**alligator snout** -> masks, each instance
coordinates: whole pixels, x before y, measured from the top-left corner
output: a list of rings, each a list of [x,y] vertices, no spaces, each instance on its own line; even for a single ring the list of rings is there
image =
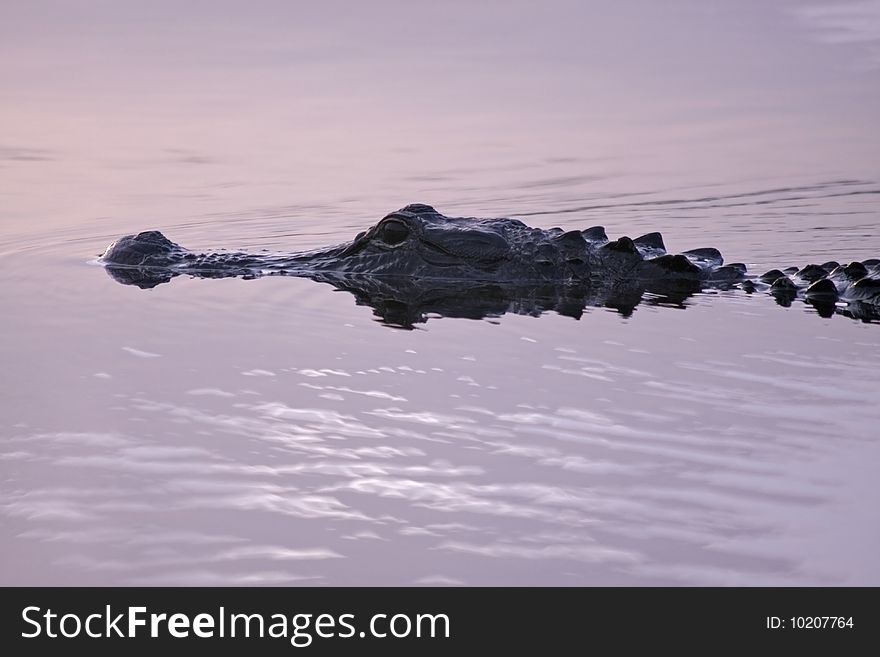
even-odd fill
[[[179,247],[164,236],[161,232],[153,230],[141,232],[135,235],[128,235],[120,238],[108,246],[101,258],[104,263],[113,265],[136,266],[147,264],[148,260],[157,256],[166,256]]]

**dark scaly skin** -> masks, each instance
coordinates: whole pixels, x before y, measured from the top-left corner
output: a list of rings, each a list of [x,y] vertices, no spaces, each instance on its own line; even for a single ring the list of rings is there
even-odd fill
[[[532,228],[515,219],[448,218],[426,205],[413,204],[389,215],[350,242],[318,250],[288,254],[255,254],[232,252],[195,253],[173,243],[156,230],[120,238],[106,249],[100,260],[117,282],[149,288],[181,275],[210,278],[282,275],[305,277],[328,283],[354,294],[359,304],[369,305],[389,323],[408,327],[434,313],[446,316],[483,317],[512,312],[537,315],[548,310],[579,317],[586,306],[608,306],[628,316],[639,302],[681,305],[686,298],[699,290],[741,288],[748,292],[767,291],[783,306],[799,298],[814,306],[823,317],[836,313],[867,320],[880,318],[880,261],[855,262],[842,266],[835,262],[771,271],[757,278],[750,276],[742,264],[725,265],[717,249],[697,249],[677,255],[668,254],[659,233],[610,241],[600,226],[581,231]]]

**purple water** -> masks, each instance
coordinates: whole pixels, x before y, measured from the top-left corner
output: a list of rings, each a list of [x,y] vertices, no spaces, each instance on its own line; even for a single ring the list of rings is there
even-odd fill
[[[388,328],[351,296],[310,280],[176,280],[148,291],[117,284],[89,261],[121,234],[155,227],[186,247],[293,250],[344,241],[396,208],[419,200],[451,215],[515,216],[540,227],[604,225],[612,236],[661,230],[673,251],[709,245],[755,269],[880,256],[880,4],[874,2],[472,3],[250,3],[9,3],[0,10],[0,363],[0,584],[55,584],[880,585],[878,520],[880,327],[838,316],[825,320],[803,303],[780,308],[771,297],[733,292],[695,295],[681,308],[642,304],[630,318],[597,307],[578,320],[553,313],[472,320],[433,317],[410,332]]]

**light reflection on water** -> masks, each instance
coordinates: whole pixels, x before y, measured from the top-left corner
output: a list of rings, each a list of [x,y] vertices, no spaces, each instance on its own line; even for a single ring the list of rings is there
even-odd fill
[[[328,286],[301,279],[177,280],[148,291],[116,284],[89,261],[120,234],[157,227],[186,247],[293,250],[341,242],[405,203],[426,202],[451,215],[518,216],[533,225],[571,229],[603,223],[614,236],[661,230],[672,251],[711,245],[755,270],[880,255],[878,98],[870,2],[838,7],[781,3],[631,3],[481,4],[456,11],[382,1],[360,11],[267,2],[267,14],[229,7],[205,17],[186,7],[153,3],[149,18],[122,4],[41,12],[34,2],[8,10],[3,26],[0,168],[0,307],[0,574],[1,584],[411,585],[880,584],[877,512],[879,327],[735,292],[694,295],[679,304],[642,302],[628,319],[607,308],[587,308],[579,320],[524,305],[477,322],[434,313],[413,331],[388,331],[370,310]]]
[[[561,348],[534,337],[531,357],[499,363],[505,376],[492,376],[491,349],[475,357],[445,339],[420,356],[430,332],[423,333],[392,361],[385,346],[351,359],[355,366],[251,368],[226,374],[222,387],[183,388],[201,374],[181,372],[179,386],[154,387],[152,395],[113,393],[113,375],[96,379],[112,399],[117,429],[107,432],[31,432],[22,427],[2,442],[7,474],[2,509],[10,539],[46,559],[53,578],[69,581],[132,583],[465,583],[638,583],[757,584],[853,582],[848,564],[803,549],[825,536],[827,516],[843,506],[853,519],[870,517],[869,501],[850,498],[865,485],[867,470],[845,471],[855,455],[876,455],[874,394],[877,358],[856,364],[840,357],[787,353],[784,344],[750,345],[730,360],[672,351],[645,355],[621,342]],[[521,319],[513,329],[495,333],[500,352],[521,350],[521,333],[590,340],[590,322]],[[459,321],[453,333],[508,327]],[[704,319],[730,315],[730,305],[705,309]],[[170,354],[146,359],[120,350],[147,367]],[[389,365],[407,355],[421,366]],[[477,379],[494,380],[492,390]]]

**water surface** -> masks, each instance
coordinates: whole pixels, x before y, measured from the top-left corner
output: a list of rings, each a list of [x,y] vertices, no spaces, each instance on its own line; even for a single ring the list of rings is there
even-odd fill
[[[879,326],[735,291],[695,295],[680,305],[641,303],[629,317],[606,308],[588,309],[579,320],[549,312],[537,317],[510,312],[478,320],[431,316],[411,330],[395,330],[345,292],[301,278],[177,280],[148,291],[118,284],[89,261],[120,234],[156,227],[186,247],[291,250],[341,242],[407,202],[426,202],[451,215],[513,216],[540,227],[582,228],[601,223],[613,237],[662,230],[672,251],[711,245],[756,270],[880,255],[878,3],[747,2],[447,3],[431,7],[386,1],[372,4],[212,3],[8,3],[0,9],[0,304],[5,310],[0,327],[0,584],[647,585],[879,585],[877,516]]]

